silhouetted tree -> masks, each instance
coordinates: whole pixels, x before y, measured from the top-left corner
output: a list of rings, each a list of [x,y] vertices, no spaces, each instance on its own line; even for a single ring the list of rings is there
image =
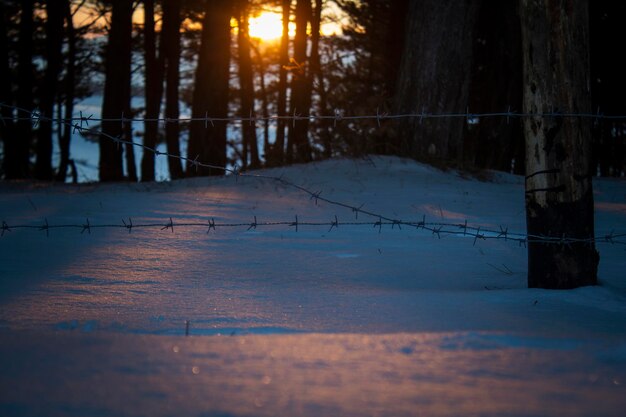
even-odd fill
[[[4,81],[0,83],[0,102],[9,105],[14,102],[12,89],[13,85],[13,77],[11,69],[9,39],[8,34],[10,21],[9,17],[11,13],[9,5],[4,2],[0,2],[0,79]],[[7,178],[14,178],[18,177],[17,156],[18,142],[15,133],[15,127],[13,119],[13,110],[9,107],[1,107],[0,112],[3,120],[0,124],[0,138],[3,143],[3,159],[2,170]]]
[[[206,116],[218,118],[225,118],[228,114],[230,48],[230,19],[232,15],[232,2],[225,0],[206,0],[204,8],[204,17],[202,23],[202,37],[195,77],[195,84],[193,93],[192,118],[202,118]],[[227,162],[226,148],[227,123],[220,121],[211,123],[200,121],[191,124],[187,158],[222,167],[226,166]],[[187,170],[187,175],[216,175],[223,174],[222,170],[190,166]]]
[[[150,121],[159,117],[163,92],[163,82],[164,62],[161,50],[157,46],[157,38],[155,30],[155,4],[154,0],[144,0],[144,46],[145,102],[144,145],[149,148],[156,149],[158,133],[158,122]],[[155,156],[153,152],[147,151],[143,153],[141,164],[141,181],[154,181],[155,175]]]
[[[37,138],[37,146],[35,170],[35,178],[42,180],[52,180],[53,176],[52,161],[53,137],[53,124],[48,118],[52,118],[56,101],[57,87],[62,65],[62,53],[64,26],[64,16],[67,6],[66,1],[58,0],[46,0],[45,43],[45,49],[46,67],[44,75],[44,81],[41,91],[40,103],[41,111],[45,117],[40,121]]]
[[[254,84],[254,76],[251,58],[251,48],[248,30],[249,8],[249,4],[248,0],[239,0],[237,4],[237,14],[238,28],[237,41],[239,80],[240,116],[243,117],[255,116],[255,110],[254,101],[255,97]],[[242,167],[246,168],[249,163],[252,168],[258,168],[260,164],[256,131],[256,124],[252,123],[242,123]],[[248,163],[248,153],[250,157],[250,161]]]
[[[470,84],[468,108],[473,113],[487,113],[512,111],[519,112],[522,106],[522,78],[521,33],[517,1],[482,0],[478,17],[473,46],[473,61]],[[492,169],[511,172],[513,159],[515,173],[524,173],[524,143],[520,118],[487,117],[479,119],[477,124],[465,124],[464,140],[465,166],[469,168]]]
[[[396,94],[396,112],[401,114],[426,112],[435,113],[464,113],[467,107],[472,61],[472,45],[479,7],[479,0],[450,1],[425,0],[417,2],[409,2],[408,21],[403,55]],[[401,144],[406,154],[414,158],[439,163],[448,164],[452,161],[462,165],[463,145],[463,131],[465,120],[457,118],[431,119],[407,118],[400,121],[397,131],[401,139]]]
[[[312,11],[311,0],[297,0],[295,12],[296,30],[294,42],[294,54],[291,69],[292,69],[290,115],[309,116],[311,107],[311,91],[312,87],[309,60],[307,54],[307,28],[311,18]],[[312,160],[312,151],[308,136],[309,124],[308,118],[289,124],[289,129],[286,158],[288,163],[295,162],[308,162]]]
[[[33,40],[34,24],[33,18],[34,8],[34,0],[20,0],[21,9],[19,29],[18,52],[17,95],[16,102],[18,107],[23,110],[32,111],[34,106],[34,96],[33,92],[34,84],[34,75],[33,60],[34,44]],[[32,123],[29,119],[24,120],[24,113],[20,112],[21,120],[17,121],[15,142],[16,146],[15,156],[16,160],[15,165],[11,164],[15,170],[7,171],[7,178],[26,178],[30,176],[29,163],[32,139],[33,134]]]
[[[176,156],[180,156],[180,128],[178,120],[180,115],[179,104],[180,66],[181,44],[180,25],[181,27],[181,1],[163,1],[163,20],[161,41],[164,59],[166,66],[165,116],[171,121],[166,122],[165,130],[167,151],[170,156],[168,159],[168,165],[171,179],[181,178],[183,173],[181,160]]]
[[[289,24],[291,13],[291,0],[282,0],[282,33],[280,46],[278,94],[276,111],[279,116],[285,116],[287,107],[287,91],[288,79],[287,66],[289,62]],[[285,133],[286,125],[283,119],[277,120],[277,126],[275,142],[271,153],[268,157],[268,165],[280,165],[284,162],[285,144]]]
[[[68,120],[73,117],[74,105],[74,101],[76,97],[76,83],[77,67],[76,63],[77,57],[77,36],[76,29],[73,22],[73,16],[70,2],[65,2],[64,7],[63,14],[65,21],[67,44],[67,59],[65,81],[65,95],[63,99],[59,101],[58,105],[64,107],[65,111],[64,118]],[[73,182],[77,182],[77,175],[75,167],[70,159],[70,145],[73,126],[63,125],[58,127],[63,131],[59,136],[60,164],[56,176],[56,181],[65,182],[67,174],[68,167],[72,166]]]
[[[391,111],[393,102],[404,42],[407,17],[408,0],[335,0],[349,19],[349,25],[344,28],[342,36],[325,38],[322,43],[325,48],[322,55],[326,55],[326,61],[323,67],[323,76],[327,94],[326,103],[322,103],[322,93],[320,93],[320,108],[340,109],[343,115],[374,114],[377,110],[381,115]],[[394,136],[390,135],[389,122],[374,120],[362,120],[357,123],[337,123],[322,133],[322,142],[327,149],[330,141],[333,147],[332,152],[347,153],[354,156],[358,156],[368,153],[401,154],[399,142]],[[324,138],[324,134],[330,130],[330,138]]]
[[[576,117],[546,117],[538,116],[523,119],[526,145],[526,210],[528,235],[555,238],[589,239],[594,237],[594,211],[592,185],[590,119]],[[556,112],[590,113],[589,46],[589,23],[588,2],[573,2],[562,0],[521,0],[524,83],[524,112],[535,114]],[[528,287],[555,288],[570,288],[596,284],[599,256],[593,243],[548,244],[536,241],[530,236],[528,244]]]
[[[591,70],[592,111],[615,115],[621,115],[626,114],[626,103],[623,99],[626,95],[626,78],[623,71],[626,66],[626,57],[615,46],[623,44],[626,39],[623,27],[624,19],[626,15],[626,3],[607,0],[595,0],[589,2],[590,12],[590,48]],[[622,120],[604,120],[600,119],[593,122],[593,138],[594,158],[593,169],[598,168],[602,176],[619,176],[626,171],[626,123]]]
[[[111,0],[111,19],[105,61],[105,81],[102,111],[103,122],[101,127],[104,134],[117,138],[124,138],[127,123],[120,123],[119,119],[123,112],[126,117],[130,117],[129,107],[131,88],[131,48],[133,3],[125,0]],[[100,181],[118,181],[124,179],[124,175],[122,155],[124,147],[102,134],[99,140],[100,155],[99,166]]]

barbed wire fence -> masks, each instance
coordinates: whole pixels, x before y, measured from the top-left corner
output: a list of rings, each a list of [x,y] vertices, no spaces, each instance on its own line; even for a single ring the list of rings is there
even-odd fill
[[[599,113],[573,113],[554,111],[547,113],[522,113],[511,111],[510,107],[504,112],[480,113],[470,113],[469,109],[464,113],[431,113],[425,112],[390,115],[376,110],[376,114],[345,116],[337,109],[334,115],[298,115],[258,117],[251,113],[249,117],[211,117],[206,113],[205,117],[171,118],[125,118],[123,112],[120,118],[108,119],[84,116],[81,111],[78,117],[67,119],[46,117],[42,113],[0,103],[0,107],[11,109],[19,114],[11,120],[31,121],[35,127],[42,121],[67,126],[80,134],[95,133],[120,145],[129,145],[160,156],[179,159],[187,164],[187,168],[201,167],[218,170],[236,177],[269,180],[307,195],[316,205],[321,202],[350,211],[355,217],[354,221],[340,221],[336,215],[330,221],[306,222],[296,215],[295,219],[275,221],[258,221],[256,216],[250,221],[218,223],[212,217],[205,222],[175,222],[172,216],[162,222],[133,223],[132,218],[124,219],[119,224],[105,223],[101,224],[93,223],[87,218],[85,222],[70,224],[49,224],[47,217],[40,224],[10,224],[3,220],[0,229],[0,238],[15,230],[26,229],[44,232],[47,237],[53,229],[74,229],[88,234],[97,229],[120,229],[129,232],[140,229],[158,229],[174,233],[175,228],[198,228],[206,230],[207,234],[221,228],[244,228],[248,230],[271,227],[287,227],[297,232],[299,228],[312,227],[325,227],[330,232],[344,226],[366,226],[382,232],[383,227],[399,228],[405,227],[425,231],[438,238],[445,236],[464,236],[473,239],[473,246],[480,240],[501,240],[514,242],[524,246],[531,243],[566,245],[579,244],[599,244],[626,245],[626,233],[618,233],[614,230],[605,235],[583,238],[568,236],[544,236],[509,231],[508,227],[500,226],[496,230],[468,224],[467,219],[463,223],[443,222],[427,222],[425,214],[419,221],[409,221],[395,218],[365,209],[363,203],[359,206],[322,196],[322,191],[314,191],[279,176],[257,173],[241,172],[236,165],[232,168],[216,165],[179,155],[175,155],[135,142],[112,136],[102,131],[93,132],[88,123],[119,122],[124,130],[125,123],[139,123],[152,122],[165,124],[175,122],[181,123],[202,122],[207,129],[218,123],[251,123],[282,120],[291,122],[321,120],[331,121],[335,124],[345,121],[376,120],[378,125],[387,120],[416,119],[421,122],[426,119],[463,118],[470,124],[481,118],[506,117],[508,121],[513,118],[584,118],[598,120],[626,120],[626,115],[607,115]],[[358,221],[359,215],[367,217],[371,221]],[[6,123],[0,113],[0,123]]]

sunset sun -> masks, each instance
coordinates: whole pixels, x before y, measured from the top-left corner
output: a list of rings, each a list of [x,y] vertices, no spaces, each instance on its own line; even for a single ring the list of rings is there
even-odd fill
[[[282,36],[282,17],[280,13],[269,12],[265,12],[257,16],[249,19],[249,34],[251,38],[256,38],[265,41],[272,41],[278,39]]]

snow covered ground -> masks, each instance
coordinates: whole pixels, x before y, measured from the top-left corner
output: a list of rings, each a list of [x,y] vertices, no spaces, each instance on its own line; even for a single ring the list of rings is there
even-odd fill
[[[626,245],[601,243],[600,286],[567,291],[526,289],[526,248],[516,242],[434,233],[414,227],[351,225],[347,222],[374,222],[378,219],[321,201],[272,179],[232,177],[182,180],[173,183],[45,186],[27,183],[0,183],[0,221],[7,222],[0,240],[0,416],[8,416],[492,416],[624,416],[626,400]],[[471,225],[487,229],[524,232],[523,178],[500,173],[485,182],[397,158],[374,157],[364,160],[332,160],[315,164],[262,171],[263,175],[278,176],[330,199],[395,219]],[[596,235],[626,232],[626,182],[620,178],[595,181]],[[46,230],[11,228],[17,225],[76,225]]]

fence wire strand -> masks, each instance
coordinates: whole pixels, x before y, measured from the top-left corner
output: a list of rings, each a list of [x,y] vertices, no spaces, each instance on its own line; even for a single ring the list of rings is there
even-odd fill
[[[579,244],[590,245],[600,243],[626,245],[626,233],[616,233],[612,230],[608,235],[583,238],[565,236],[542,236],[509,231],[506,227],[499,226],[499,230],[487,229],[462,223],[426,222],[425,214],[420,221],[407,221],[394,218],[364,209],[364,204],[357,206],[322,196],[322,191],[314,192],[307,188],[280,177],[265,174],[241,172],[237,167],[231,168],[207,163],[179,155],[173,155],[139,143],[112,136],[102,131],[90,132],[95,133],[116,143],[138,147],[157,156],[176,158],[187,163],[189,167],[201,167],[218,170],[239,177],[273,181],[306,194],[316,205],[320,202],[349,210],[355,215],[355,221],[340,223],[336,215],[334,220],[326,222],[304,222],[296,215],[294,220],[266,221],[259,222],[256,217],[250,222],[217,223],[214,219],[209,219],[205,222],[185,222],[175,223],[172,216],[167,222],[133,223],[132,218],[124,219],[118,224],[92,224],[87,218],[85,223],[67,224],[49,224],[47,218],[40,224],[8,224],[4,219],[0,228],[0,237],[19,229],[29,229],[44,232],[47,237],[52,229],[78,229],[81,234],[88,233],[95,229],[118,229],[127,230],[130,234],[133,230],[158,228],[162,230],[174,232],[174,228],[204,228],[207,234],[220,228],[246,228],[250,230],[266,227],[291,227],[297,232],[299,227],[327,227],[329,232],[342,226],[365,226],[377,229],[380,234],[384,226],[401,229],[403,226],[425,231],[440,239],[444,236],[462,236],[473,238],[474,245],[480,240],[502,240],[516,242],[524,246],[530,243],[568,245]],[[342,116],[337,110],[333,116],[300,116],[295,113],[291,116],[247,117],[232,117],[218,118],[214,117],[170,119],[166,118],[145,119],[141,118],[127,118],[111,119],[95,118],[91,115],[84,117],[81,111],[79,117],[70,119],[49,118],[39,112],[0,103],[0,107],[7,108],[29,116],[16,117],[12,120],[29,120],[36,126],[42,121],[64,125],[83,135],[89,130],[89,122],[117,121],[121,123],[150,122],[203,122],[206,129],[215,122],[246,122],[287,120],[294,122],[304,120],[331,120],[335,122],[357,120],[388,120],[412,118],[421,120],[429,118],[465,118],[468,123],[475,118],[491,117],[522,118],[548,117],[626,120],[626,116],[612,115],[585,113],[552,112],[548,113],[521,113],[510,111],[475,114],[468,111],[464,113],[428,113],[424,111],[420,113],[389,115],[376,112],[376,115]],[[370,217],[373,221],[357,221],[359,214]],[[0,123],[6,122],[0,113]]]

